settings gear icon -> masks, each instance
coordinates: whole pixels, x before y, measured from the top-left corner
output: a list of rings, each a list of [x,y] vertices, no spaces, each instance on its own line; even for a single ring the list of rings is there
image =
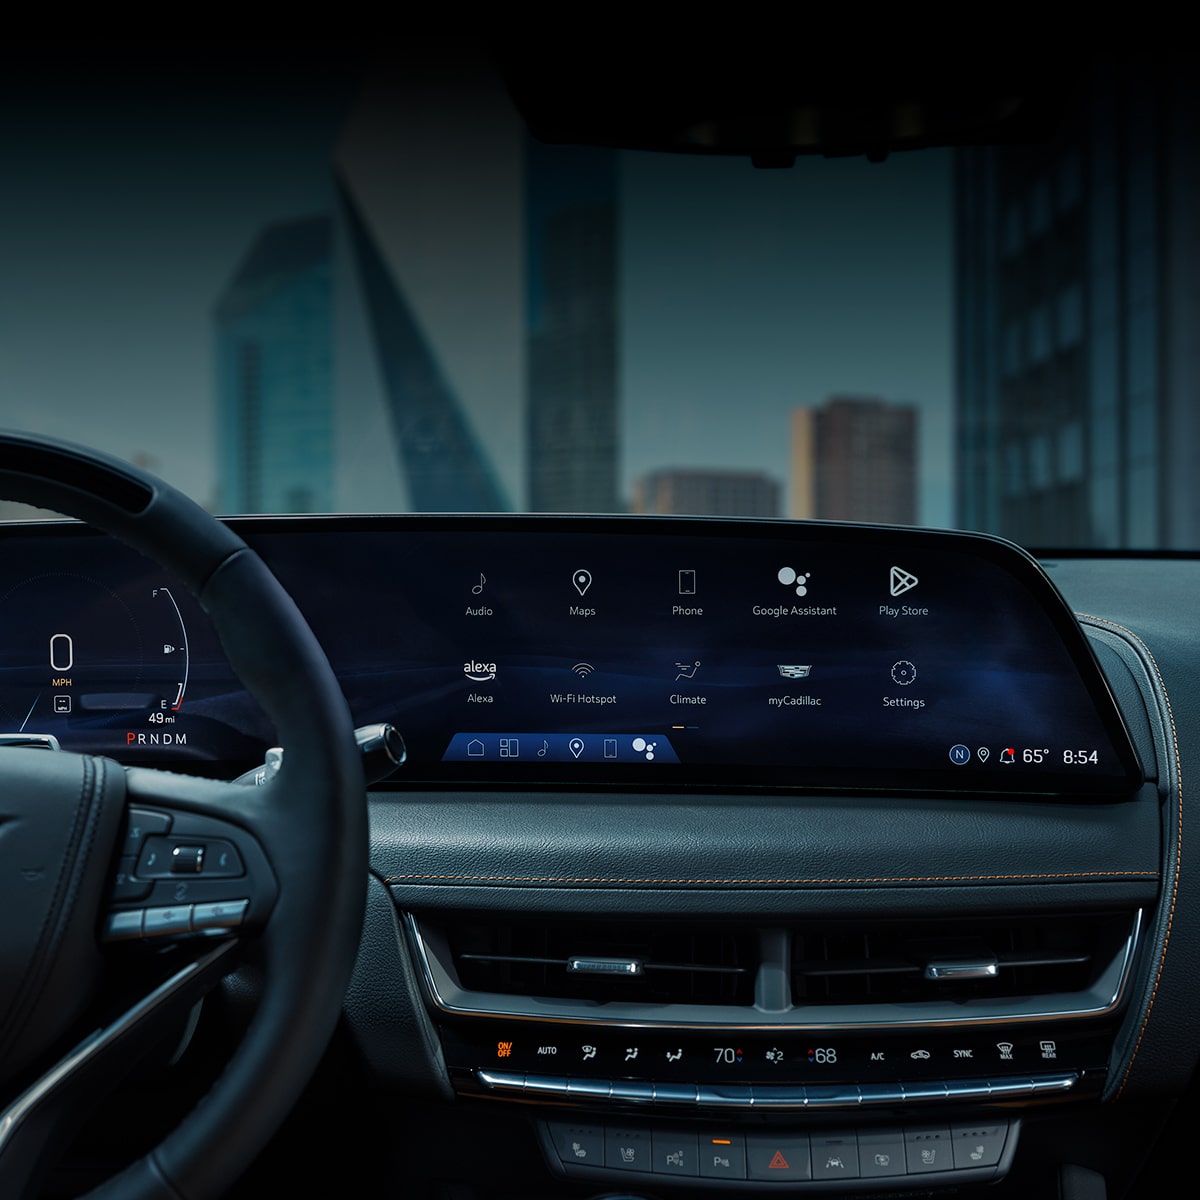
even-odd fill
[[[894,683],[901,686],[906,686],[915,681],[917,675],[916,666],[909,660],[900,660],[893,664],[891,671],[891,677]]]

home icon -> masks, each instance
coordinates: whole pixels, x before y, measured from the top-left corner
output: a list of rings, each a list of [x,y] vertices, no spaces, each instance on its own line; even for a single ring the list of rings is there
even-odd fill
[[[485,747],[483,742],[478,739],[472,739],[467,746],[467,756],[478,757],[485,755]]]

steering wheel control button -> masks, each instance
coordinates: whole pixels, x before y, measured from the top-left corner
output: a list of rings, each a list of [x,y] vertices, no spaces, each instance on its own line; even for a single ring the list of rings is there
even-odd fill
[[[857,1136],[853,1133],[835,1135],[813,1136],[811,1140],[812,1178],[818,1180],[855,1179],[860,1175]]]
[[[143,936],[152,937],[185,934],[191,932],[193,909],[193,905],[179,905],[177,906],[150,908],[145,910],[143,921]]]
[[[734,1132],[723,1131],[710,1134],[701,1133],[698,1138],[700,1176],[706,1178],[745,1180],[746,1176],[746,1159],[744,1135]]]
[[[153,885],[150,881],[135,878],[136,860],[133,856],[123,856],[120,861],[110,893],[111,901],[118,903],[144,899],[149,893]]]
[[[142,938],[143,920],[143,910],[130,910],[112,914],[107,917],[103,930],[103,940],[108,941],[135,940]]]
[[[897,1130],[862,1132],[858,1133],[860,1175],[863,1179],[902,1176],[906,1173],[906,1151],[903,1134]]]
[[[685,1177],[698,1175],[698,1152],[697,1137],[696,1133],[663,1131],[655,1129],[652,1135],[653,1161],[653,1173]]]
[[[752,1133],[746,1136],[747,1179],[786,1182],[806,1181],[812,1178],[809,1139],[805,1136],[776,1135]]]
[[[231,842],[218,839],[206,840],[202,874],[204,878],[230,878],[239,877],[245,874],[245,868],[238,851]]]
[[[648,1130],[620,1128],[607,1128],[605,1138],[605,1166],[616,1170],[651,1172],[651,1136]]]
[[[204,863],[205,851],[204,845],[176,845],[171,849],[170,866],[170,874],[199,874]]]
[[[952,1170],[954,1163],[954,1155],[949,1128],[945,1125],[924,1127],[907,1127],[904,1132],[907,1170],[909,1174],[928,1173]]]
[[[249,899],[241,899],[211,903],[197,904],[193,908],[192,927],[197,932],[216,929],[236,927],[244,921],[249,905]]]
[[[168,814],[146,809],[130,808],[127,813],[122,854],[132,856],[136,859],[140,853],[146,838],[155,835],[163,835],[170,831],[172,820]]]
[[[598,1167],[604,1165],[605,1151],[605,1133],[603,1125],[552,1123],[550,1127],[555,1146],[560,1159],[565,1164]]]
[[[154,836],[146,838],[137,861],[136,874],[144,879],[162,879],[185,875],[208,879],[241,877],[246,872],[241,857],[231,841],[212,838]]]
[[[951,1141],[953,1149],[953,1164],[956,1169],[968,1169],[994,1166],[999,1163],[1008,1131],[1005,1124],[983,1124],[975,1125],[957,1124],[951,1127]]]

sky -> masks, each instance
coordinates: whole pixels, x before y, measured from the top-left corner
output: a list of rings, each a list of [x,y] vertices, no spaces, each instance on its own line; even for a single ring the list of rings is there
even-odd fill
[[[250,56],[199,69],[194,62],[113,63],[104,75],[60,62],[0,78],[0,424],[91,444],[123,457],[137,456],[204,504],[215,496],[213,306],[258,233],[271,222],[330,209],[332,154],[357,86],[355,62],[297,62],[265,72]],[[800,160],[792,170],[757,171],[742,160],[704,160],[626,152],[619,163],[619,342],[624,492],[646,470],[674,466],[759,468],[785,482],[790,409],[847,393],[915,403],[921,408],[920,516],[926,524],[950,523],[950,158],[946,151],[895,156],[879,166],[860,160]]]

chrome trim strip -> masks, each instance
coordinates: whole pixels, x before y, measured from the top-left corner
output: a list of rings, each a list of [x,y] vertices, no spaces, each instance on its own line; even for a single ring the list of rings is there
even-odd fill
[[[448,1001],[439,985],[434,960],[414,914],[406,911],[402,915],[415,951],[420,974],[432,1004],[443,1014],[460,1017],[532,1021],[553,1025],[706,1032],[715,1029],[762,1034],[810,1031],[884,1031],[910,1029],[955,1029],[999,1025],[1007,1026],[1098,1018],[1114,1013],[1125,1000],[1137,948],[1140,944],[1144,921],[1143,909],[1134,912],[1133,926],[1113,962],[1117,964],[1117,977],[1110,996],[1092,1007],[1047,1008],[1027,1013],[1014,1013],[1011,1009],[987,1008],[982,1004],[968,1016],[951,1015],[963,1006],[945,1001],[945,1012],[934,1012],[931,1005],[913,1007],[926,1009],[927,1015],[870,1021],[826,1018],[818,1021],[804,1020],[804,1008],[792,1008],[793,1019],[740,1019],[735,1015],[748,1010],[730,1007],[729,1016],[718,1021],[623,1019],[554,1009],[552,1000],[537,1008],[519,1006],[523,997],[511,996],[511,1007],[476,1008]]]
[[[28,1088],[0,1113],[0,1155],[6,1143],[25,1120],[62,1085],[111,1045],[127,1034],[225,956],[238,944],[237,939],[229,939],[204,956],[182,968],[108,1025],[94,1031],[86,1037],[65,1057]]]
[[[529,1094],[546,1099],[681,1105],[702,1108],[747,1108],[777,1110],[812,1109],[842,1109],[873,1106],[937,1102],[977,1102],[1070,1092],[1080,1080],[1076,1072],[1045,1076],[952,1081],[940,1080],[855,1085],[807,1086],[737,1085],[656,1083],[648,1081],[612,1081],[527,1075],[478,1069],[475,1076],[488,1090]]]
[[[999,973],[998,962],[994,959],[986,960],[937,963],[927,963],[922,976],[928,980],[971,980],[997,978]]]

